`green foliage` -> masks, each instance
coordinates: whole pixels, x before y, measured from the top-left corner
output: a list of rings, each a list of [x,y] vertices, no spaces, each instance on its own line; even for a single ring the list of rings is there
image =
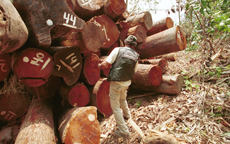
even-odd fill
[[[138,100],[137,102],[136,100],[136,105],[138,109],[140,107],[142,102]]]
[[[202,25],[204,29],[208,38],[210,37],[215,38],[222,38],[223,36],[228,37],[230,36],[229,31],[230,33],[230,11],[229,4],[230,4],[229,0],[187,0],[186,7],[186,19],[185,24],[186,22],[187,27],[193,27],[189,29],[187,29],[187,33],[191,33],[191,34],[188,40],[190,42],[188,45],[187,51],[195,50],[199,47],[197,47],[198,43],[197,42],[203,41],[205,37],[204,38],[204,33],[202,27]]]

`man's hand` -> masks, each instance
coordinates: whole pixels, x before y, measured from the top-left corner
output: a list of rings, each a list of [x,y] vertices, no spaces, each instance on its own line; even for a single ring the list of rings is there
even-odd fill
[[[107,67],[111,64],[106,61],[104,61],[98,65],[101,69],[107,68]]]

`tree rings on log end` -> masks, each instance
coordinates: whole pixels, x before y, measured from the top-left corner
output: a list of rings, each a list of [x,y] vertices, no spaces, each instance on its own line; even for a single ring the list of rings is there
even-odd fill
[[[59,123],[59,130],[58,128],[62,141],[62,143],[69,144],[79,143],[83,144],[99,144],[100,142],[100,128],[99,123],[97,119],[97,108],[93,106],[88,106],[86,107],[78,107],[70,109],[61,119]]]
[[[176,38],[178,46],[180,49],[180,50],[184,50],[186,47],[186,42],[187,44],[186,38],[186,34],[179,25],[178,27],[177,25],[176,30]]]

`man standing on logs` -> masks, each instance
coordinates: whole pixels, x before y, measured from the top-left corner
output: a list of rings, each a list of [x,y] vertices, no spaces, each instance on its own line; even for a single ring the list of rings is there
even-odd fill
[[[137,39],[134,35],[130,35],[124,40],[125,44],[125,47],[118,47],[113,50],[110,54],[105,61],[104,61],[99,65],[102,69],[108,67],[111,63],[112,65],[107,79],[110,83],[110,102],[116,122],[118,129],[115,133],[116,136],[126,138],[130,137],[130,135],[128,127],[126,126],[124,118],[127,119],[131,118],[131,116],[126,99],[127,95],[127,90],[131,83],[131,79],[135,72],[139,57],[139,55],[135,50],[135,48],[137,44]],[[121,109],[123,110],[124,116],[122,114]]]

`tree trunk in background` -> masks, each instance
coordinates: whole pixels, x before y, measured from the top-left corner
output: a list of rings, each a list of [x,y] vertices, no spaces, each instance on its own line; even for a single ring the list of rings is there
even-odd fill
[[[115,21],[117,21],[117,20],[120,16],[126,9],[126,5],[124,0],[108,0],[104,1],[104,6],[103,10],[104,14],[108,15],[109,17]]]
[[[27,1],[29,0],[14,0],[13,3],[22,17],[29,31],[29,36],[30,42],[34,45],[39,48],[49,48],[53,39],[60,37],[70,32],[71,31],[80,31],[83,29],[85,21],[79,18],[70,8],[65,0],[58,0],[52,1],[42,0],[38,1],[34,0]]]
[[[173,27],[174,25],[174,24],[173,20],[169,17],[166,17],[162,19],[153,23],[153,25],[150,30],[147,31],[147,34],[148,36],[153,35],[160,32]]]
[[[54,63],[55,67],[52,74],[55,76],[57,76],[62,77],[65,82],[68,86],[70,86],[76,83],[78,80],[79,79],[82,67],[82,59],[81,54],[78,48],[76,47],[68,47],[62,46],[58,47],[49,47],[50,53],[54,54],[53,59],[54,57]],[[51,51],[52,49],[52,53]]]
[[[88,88],[82,83],[78,82],[72,86],[68,86],[65,84],[64,83],[60,86],[59,91],[60,94],[64,100],[64,101],[67,100],[70,105],[74,107],[81,107],[85,106],[89,103],[90,99],[90,94]]]
[[[94,0],[89,1],[77,0],[71,0],[73,1],[74,11],[76,15],[83,19],[87,21],[91,18],[97,15],[100,15],[102,12],[102,7],[104,6],[103,4],[104,0],[98,0],[94,1]]]
[[[46,99],[47,100],[42,99],[38,100],[39,99],[33,99],[25,118],[21,125],[19,133],[16,139],[15,144],[35,143],[40,143],[40,144],[44,143],[51,144],[56,144],[55,134],[54,129],[53,115],[52,110],[52,104]]]
[[[84,58],[83,59],[83,65],[81,75],[81,80],[90,85],[92,85],[96,84],[96,83],[100,78],[100,67],[98,66],[99,64],[99,59],[98,55],[97,55],[93,53],[92,53],[88,55]]]
[[[0,97],[0,120],[4,122],[10,122],[15,120],[19,117],[26,113],[30,103],[31,102],[29,96],[25,94],[24,95],[19,93],[10,92],[7,94],[1,94]]]
[[[61,77],[57,77],[52,75],[48,78],[48,81],[44,84],[38,87],[27,87],[28,89],[28,93],[34,97],[39,98],[39,99],[42,98],[50,98],[54,96],[58,90],[59,87],[61,82]]]
[[[0,12],[0,54],[3,53],[9,53],[14,51],[18,49],[27,41],[28,35],[28,30],[26,26],[18,12],[13,5],[10,0],[1,0],[0,7],[1,7]]]
[[[98,25],[104,33],[104,34],[106,38],[103,44],[102,48],[109,48],[118,40],[120,32],[119,31],[116,25],[112,19],[105,15],[99,15],[101,16],[96,16],[89,20],[89,21],[94,23]]]
[[[122,28],[129,28],[139,25],[141,25],[146,28],[146,32],[147,31],[152,27],[152,17],[150,13],[151,12],[146,11],[148,12],[143,12],[139,14],[132,16],[129,17],[124,21],[119,22],[119,27]]]
[[[133,27],[132,27],[128,29],[128,31],[127,36],[132,35],[136,36],[137,40],[137,43],[140,43],[144,41],[147,36],[146,34],[146,30],[142,25],[138,25]]]
[[[144,64],[138,64],[137,66],[137,70],[132,78],[132,82],[131,86],[134,87],[138,88],[143,87],[143,88],[149,86],[157,86],[161,84],[162,78],[162,70],[160,66]]]
[[[162,55],[155,57],[158,58],[163,58],[167,60],[174,61],[175,61],[177,56],[176,53],[171,53],[163,55]]]
[[[140,58],[143,59],[161,55],[174,52],[180,51],[185,49],[186,47],[186,37],[184,32],[180,26],[176,26],[169,29],[165,30],[161,32],[147,37],[144,42],[136,47],[140,54]]]
[[[8,77],[8,76],[11,71],[11,58],[10,54],[6,53],[2,53],[4,54],[0,54],[0,82],[4,80],[4,79]]]
[[[97,107],[98,111],[106,117],[111,115],[113,112],[111,108],[110,102],[109,91],[110,84],[107,80],[107,78],[100,78],[96,84],[92,87],[90,89],[90,105],[95,106]]]
[[[168,67],[168,61],[166,59],[162,58],[163,59],[145,59],[139,60],[139,63],[142,64],[151,64],[156,65],[161,67],[162,71],[162,73],[165,73]]]
[[[40,86],[44,84],[48,81],[48,79],[52,73],[54,68],[54,64],[53,59],[46,51],[40,49],[32,48],[28,48],[17,54],[15,54],[12,63],[12,67],[13,71],[21,83],[27,86],[32,87],[36,87]]]
[[[99,144],[100,142],[100,128],[99,123],[97,119],[97,111],[96,107],[92,106],[88,106],[86,107],[79,107],[73,108],[69,110],[62,116],[61,117],[59,123],[59,128],[58,128],[62,142],[62,143],[69,144],[75,144],[79,143],[84,144]]]

